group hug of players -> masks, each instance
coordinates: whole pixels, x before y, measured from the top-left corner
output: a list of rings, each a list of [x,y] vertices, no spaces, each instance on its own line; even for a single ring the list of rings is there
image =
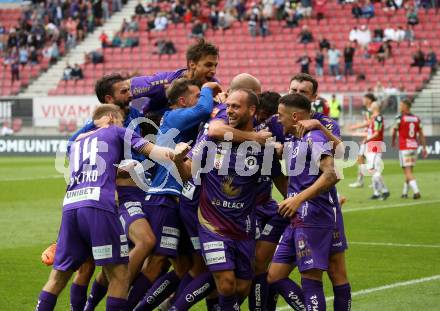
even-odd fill
[[[273,92],[263,92],[259,80],[248,74],[238,74],[224,90],[214,78],[219,56],[216,46],[202,40],[187,49],[187,69],[127,79],[117,74],[106,76],[97,81],[95,91],[101,104],[94,112],[92,120],[71,138],[68,150],[70,178],[63,204],[62,219],[56,246],[43,253],[43,261],[53,261],[53,269],[40,294],[36,309],[40,311],[54,310],[58,296],[76,270],[70,290],[70,311],[93,310],[106,295],[106,310],[186,310],[206,298],[206,310],[238,310],[247,297],[248,305],[242,308],[252,310],[275,310],[279,294],[295,310],[326,310],[326,305],[321,274],[326,271],[333,285],[334,310],[351,310],[351,290],[347,277],[344,253],[347,248],[341,209],[335,186],[338,180],[334,162],[335,148],[341,143],[339,126],[335,121],[311,109],[311,102],[317,97],[318,83],[311,75],[297,74],[291,79],[287,95],[283,96]],[[161,122],[156,137],[152,140],[153,127],[137,124],[140,116]],[[142,113],[129,105],[133,98],[149,98]],[[301,276],[301,285],[297,284],[288,277],[296,266]],[[96,266],[103,266],[94,281],[89,296],[87,290]],[[272,183],[285,199],[278,203],[272,197]],[[369,142],[377,140],[378,126],[373,126],[373,133],[364,140],[368,148]],[[139,163],[150,163],[149,158],[156,164],[151,168],[140,167]],[[284,161],[288,177],[283,174],[280,161]],[[147,176],[150,180],[147,190],[142,185]]]

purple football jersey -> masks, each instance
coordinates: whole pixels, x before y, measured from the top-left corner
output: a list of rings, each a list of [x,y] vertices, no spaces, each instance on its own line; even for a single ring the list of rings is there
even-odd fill
[[[339,125],[338,124],[334,119],[330,118],[322,113],[317,112],[313,111],[311,115],[311,119],[315,119],[319,121],[320,121],[320,123],[324,125],[328,130],[332,132],[332,134],[338,137],[341,137]]]
[[[201,190],[198,215],[200,224],[208,230],[229,238],[242,240],[253,238],[255,233],[255,220],[256,184],[261,174],[261,168],[263,160],[263,150],[254,151],[250,148],[246,149],[235,144],[230,148],[223,148],[224,142],[215,141],[207,135],[206,131],[199,139],[189,155],[195,166],[203,161],[206,166],[213,168],[201,173]],[[208,142],[210,147],[206,148]],[[243,172],[247,175],[243,177]]]
[[[162,111],[167,108],[168,99],[167,101],[165,86],[169,84],[174,80],[182,77],[186,70],[187,69],[180,69],[173,72],[160,72],[155,74],[151,76],[140,76],[131,78],[130,90],[134,99],[145,97],[149,97],[148,109],[144,109],[144,113],[146,110],[151,111]]]
[[[64,200],[63,205],[65,210],[76,209],[82,207],[93,207],[116,213],[115,196],[117,167],[114,165],[119,163],[123,159],[124,147],[132,148],[136,150],[139,150],[148,143],[136,133],[128,129],[114,126],[106,128],[101,128],[87,136],[76,140],[70,150],[69,157],[70,180]],[[126,134],[132,139],[127,143],[131,146],[124,146],[124,138]]]
[[[332,145],[320,130],[314,130],[307,133],[301,139],[289,136],[285,144],[285,150],[286,166],[288,169],[289,182],[288,187],[288,196],[291,197],[296,195],[309,187],[319,178],[322,173],[319,169],[319,163],[322,156],[325,155],[332,156]],[[295,226],[304,227],[310,227],[335,228],[336,213],[339,208],[339,203],[332,198],[336,198],[336,189],[333,185],[329,191],[324,192],[317,196],[303,203],[297,211],[292,220]]]

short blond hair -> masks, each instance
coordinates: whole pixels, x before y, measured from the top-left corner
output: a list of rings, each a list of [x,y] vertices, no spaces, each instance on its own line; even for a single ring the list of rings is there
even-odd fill
[[[99,119],[103,117],[104,116],[114,116],[112,117],[122,116],[121,110],[119,106],[112,104],[104,104],[106,105],[101,105],[96,108],[93,114],[92,118],[94,121]]]

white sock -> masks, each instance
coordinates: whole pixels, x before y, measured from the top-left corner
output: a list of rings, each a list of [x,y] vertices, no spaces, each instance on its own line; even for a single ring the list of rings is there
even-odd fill
[[[381,187],[382,191],[382,193],[386,193],[389,192],[389,191],[384,182],[384,180],[382,176],[378,177],[380,178]]]
[[[403,191],[402,194],[405,195],[409,194],[408,193],[408,184],[405,180],[403,187]]]
[[[379,196],[381,193],[382,189],[380,180],[380,176],[374,176],[372,177],[373,187],[373,191],[374,195]]]
[[[357,179],[358,183],[363,184],[364,180],[364,176],[362,172],[362,169],[361,165],[358,165],[358,175]]]
[[[415,195],[416,194],[419,193],[419,189],[417,185],[415,178],[414,180],[409,181],[409,185],[413,191]]]

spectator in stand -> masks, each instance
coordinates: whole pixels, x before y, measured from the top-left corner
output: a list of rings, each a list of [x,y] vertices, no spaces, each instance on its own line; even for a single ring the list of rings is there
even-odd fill
[[[81,68],[76,62],[73,69],[72,67],[71,74],[71,76],[73,80],[80,80],[84,79],[84,76]]]
[[[268,26],[268,21],[266,17],[262,14],[260,17],[258,22],[259,26],[259,31],[260,35],[264,38],[269,33]]]
[[[415,7],[411,6],[410,6],[407,13],[407,24],[413,26],[418,24],[419,23],[417,11]]]
[[[21,46],[19,50],[19,61],[23,68],[26,64],[27,64],[29,59],[29,55],[28,48],[25,46]]]
[[[352,3],[352,7],[351,11],[354,18],[359,19],[361,16],[362,18],[362,9],[359,4],[358,2],[354,2]]]
[[[312,14],[312,1],[310,0],[301,0],[300,2],[302,9],[302,13],[303,17],[308,18],[310,18]]]
[[[122,41],[120,32],[116,32],[113,37],[111,45],[113,47],[121,47],[122,45]]]
[[[102,20],[101,22],[100,18],[106,21],[110,18],[110,12],[109,3],[107,0],[103,0],[105,1],[102,1],[101,10],[99,10],[99,8],[98,3],[101,1],[96,1],[97,7],[96,12],[94,8],[91,10],[94,12],[94,16],[97,20],[98,21],[94,24],[98,26],[102,25]]]
[[[374,17],[375,13],[374,11],[374,7],[373,3],[369,0],[366,0],[365,3],[365,4],[362,8],[362,17],[365,18],[369,19]]]
[[[396,38],[396,30],[390,25],[388,25],[386,29],[385,27],[384,33],[384,37],[383,40],[386,41],[390,40],[393,41],[397,41]]]
[[[172,41],[163,40],[159,40],[153,44],[157,47],[157,51],[154,51],[153,54],[164,55],[171,55],[176,53],[177,52],[175,47]]]
[[[335,78],[339,79],[339,70],[340,58],[341,54],[339,50],[336,49],[334,45],[331,45],[330,49],[328,51],[328,59],[330,71],[331,75],[337,77]]]
[[[46,58],[49,58],[49,63],[52,64],[56,63],[58,60],[60,56],[59,50],[56,42],[52,42],[52,43],[49,48],[46,49],[46,53],[45,54]]]
[[[294,28],[298,26],[298,19],[295,10],[290,10],[287,12],[286,23],[285,27],[288,28]]]
[[[398,9],[398,8],[394,0],[382,0],[382,7],[384,12],[387,13],[391,13]]]
[[[430,48],[430,50],[426,57],[426,65],[430,67],[431,69],[431,74],[434,74],[436,71],[438,61],[437,58],[436,54],[432,48]]]
[[[415,54],[413,56],[413,63],[410,65],[414,67],[419,67],[419,73],[421,73],[423,66],[424,68],[425,62],[425,56],[420,47]]]
[[[176,23],[182,22],[186,12],[187,12],[187,8],[183,2],[182,0],[179,0],[174,3],[172,7],[172,11],[173,21]]]
[[[324,55],[321,50],[317,50],[315,56],[315,63],[316,75],[319,76],[323,76],[324,60]]]
[[[231,15],[231,10],[227,10],[226,12],[222,10],[222,11],[219,12],[219,24],[218,22],[219,29],[221,29],[223,31],[230,28],[235,19],[233,15],[232,13]]]
[[[314,7],[316,14],[317,23],[319,24],[322,19],[324,19],[325,14],[326,10],[325,8],[326,2],[328,0],[317,0],[315,3],[315,7]]]
[[[72,69],[73,69],[67,61],[66,66],[63,71],[63,75],[62,80],[66,81],[71,80],[72,76]]]
[[[38,52],[34,46],[31,46],[30,49],[29,57],[30,63],[31,65],[35,65],[39,63],[38,54]]]
[[[119,12],[121,10],[122,6],[122,1],[120,0],[112,0],[112,11],[115,12]]]
[[[402,42],[405,38],[405,32],[402,27],[403,26],[398,26],[398,30],[397,28],[395,35],[397,43],[398,42]]]
[[[256,37],[257,35],[257,26],[259,18],[259,12],[257,8],[257,10],[253,9],[249,17],[248,24],[248,30],[250,34],[252,37]]]
[[[376,55],[376,57],[378,61],[383,63],[384,65],[385,60],[391,57],[392,55],[392,47],[390,42],[389,40],[382,43]]]
[[[128,25],[128,30],[134,32],[138,32],[139,30],[139,24],[137,20],[136,15],[133,15],[131,18],[131,20]]]
[[[359,31],[360,31],[357,26],[354,26],[352,30],[350,31],[349,36],[349,40],[353,42],[358,42],[359,40]]]
[[[109,41],[109,39],[106,33],[104,32],[106,31],[102,31],[100,37],[99,35],[99,39],[101,43],[101,47],[104,48],[108,47],[109,45],[108,39]]]
[[[219,17],[219,11],[217,7],[215,6],[211,6],[209,15],[210,25],[211,23],[211,28],[215,30],[218,29]]]
[[[125,39],[121,47],[123,48],[127,48],[127,47],[131,48],[135,47],[139,45],[139,38],[134,32],[130,31],[126,34]]]
[[[353,75],[353,60],[355,52],[355,48],[354,48],[352,43],[348,42],[345,47],[343,52],[344,58],[344,74],[345,76],[349,75]]]
[[[305,44],[309,43],[313,41],[313,36],[309,29],[308,29],[307,25],[304,25],[302,28],[302,29],[298,36],[299,38],[299,42]]]
[[[198,18],[194,23],[191,29],[191,32],[189,36],[191,38],[195,38],[200,39],[204,38],[205,29],[203,24]]]
[[[301,73],[304,73],[309,74],[309,66],[312,60],[311,59],[307,54],[304,54],[304,55],[298,58],[296,62],[296,63],[300,63],[301,67]]]
[[[320,50],[328,50],[330,47],[330,43],[326,38],[321,35],[320,34],[319,41],[319,46]]]
[[[11,61],[11,86],[15,81],[19,81],[20,79],[20,75],[19,70],[20,72],[19,66],[19,62],[18,57],[13,57]]]
[[[138,16],[142,16],[146,14],[146,12],[141,0],[139,0],[138,3],[135,8],[135,14]]]
[[[366,48],[371,41],[371,32],[366,25],[362,25],[357,35],[357,42],[361,47]]]
[[[161,12],[159,13],[158,13],[154,21],[155,28],[153,29],[156,31],[162,31],[166,29],[168,24],[168,19],[165,12]]]
[[[406,41],[408,41],[408,46],[414,41],[415,35],[414,37],[414,32],[408,24],[405,30],[405,34],[404,39]]]
[[[246,0],[239,0],[237,1],[236,2],[235,9],[237,13],[237,18],[239,22],[243,21],[246,11]]]
[[[374,34],[373,37],[373,41],[376,42],[382,42],[384,37],[384,30],[381,28],[376,28],[373,33]]]
[[[122,24],[120,30],[121,34],[123,34],[128,31],[129,27],[129,23],[127,22],[126,18],[123,18]]]

